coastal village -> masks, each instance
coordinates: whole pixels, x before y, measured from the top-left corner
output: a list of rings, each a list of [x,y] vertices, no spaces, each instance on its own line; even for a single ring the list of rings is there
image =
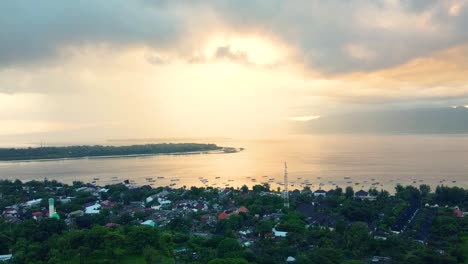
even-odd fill
[[[429,186],[422,185],[419,189],[412,186],[397,186],[395,195],[374,189],[355,191],[349,187],[344,190],[338,187],[327,191],[320,189],[314,191],[307,187],[301,190],[296,189],[289,192],[287,202],[283,192],[271,191],[268,184],[255,185],[250,189],[245,185],[240,188],[185,187],[181,188],[142,186],[132,186],[126,182],[104,186],[74,182],[72,186],[48,180],[41,182],[1,181],[0,205],[4,222],[13,225],[18,224],[26,220],[42,221],[47,218],[55,218],[65,222],[67,229],[86,229],[96,225],[112,228],[128,225],[139,225],[162,230],[173,230],[207,238],[219,235],[233,237],[245,248],[254,247],[260,241],[266,240],[297,239],[306,230],[312,228],[331,231],[340,230],[359,225],[375,240],[383,240],[396,236],[408,237],[426,247],[432,248],[442,255],[447,254],[444,242],[436,239],[439,226],[434,227],[439,218],[448,219],[461,228],[457,232],[467,232],[467,200],[466,191],[460,188],[438,187],[435,193],[431,193]],[[369,263],[391,263],[392,255],[374,255],[366,257]],[[180,244],[170,253],[175,256],[182,255],[187,258],[187,253],[198,254],[191,248]],[[320,237],[308,242],[308,247],[312,249],[321,245]],[[1,258],[6,261],[14,257],[14,252],[2,252]],[[289,255],[283,260],[293,263],[297,256]]]

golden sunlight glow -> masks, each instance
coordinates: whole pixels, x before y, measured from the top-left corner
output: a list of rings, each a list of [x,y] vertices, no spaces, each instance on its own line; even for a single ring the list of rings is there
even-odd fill
[[[260,65],[271,65],[276,64],[282,61],[287,57],[289,52],[287,47],[278,42],[266,37],[251,35],[243,36],[245,35],[235,35],[221,36],[217,35],[212,37],[207,43],[203,51],[206,57],[210,57],[214,56],[219,48],[228,48],[233,56],[241,56],[245,55],[247,61],[244,62]]]
[[[308,121],[318,119],[321,117],[317,115],[315,116],[304,116],[290,117],[287,119],[294,121]]]

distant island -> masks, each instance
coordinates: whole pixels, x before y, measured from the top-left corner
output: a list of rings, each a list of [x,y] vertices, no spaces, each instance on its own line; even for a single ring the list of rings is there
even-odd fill
[[[235,148],[217,146],[216,144],[181,143],[163,143],[161,144],[147,144],[141,145],[119,146],[87,145],[74,146],[21,148],[0,148],[0,161],[34,160],[45,159],[83,158],[84,157],[108,157],[131,156],[147,155],[168,154],[186,154],[217,151],[221,153],[231,153],[239,151]]]

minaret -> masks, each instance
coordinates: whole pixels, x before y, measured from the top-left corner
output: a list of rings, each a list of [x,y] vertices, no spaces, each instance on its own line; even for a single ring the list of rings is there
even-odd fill
[[[288,175],[287,168],[287,164],[285,161],[284,166],[284,192],[283,190],[284,206],[285,208],[289,208],[289,200],[288,183]]]
[[[49,218],[52,218],[54,216],[55,212],[54,204],[54,200],[53,198],[49,198],[48,200],[49,204]]]

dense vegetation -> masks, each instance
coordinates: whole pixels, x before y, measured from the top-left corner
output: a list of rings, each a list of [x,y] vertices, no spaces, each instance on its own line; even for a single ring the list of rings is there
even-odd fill
[[[101,156],[137,155],[143,155],[175,153],[193,152],[202,151],[218,150],[222,148],[214,144],[179,143],[165,143],[163,144],[152,144],[123,146],[109,146],[95,145],[91,146],[87,145],[79,146],[51,147],[25,148],[0,148],[0,160],[6,161],[15,160],[51,159],[64,158],[94,157]]]
[[[148,196],[163,191],[162,187],[154,189],[149,188],[129,189],[122,184],[107,186],[108,192],[100,194],[99,199],[91,193],[75,191],[81,186],[93,186],[77,182],[72,185],[61,184],[55,181],[27,182],[0,180],[0,210],[9,205],[43,197],[42,204],[24,211],[20,217],[21,221],[14,223],[0,220],[0,254],[14,254],[13,263],[204,263],[212,264],[285,263],[287,256],[294,256],[298,263],[369,263],[372,256],[384,256],[392,259],[391,263],[468,263],[468,218],[455,218],[452,205],[468,208],[468,193],[463,188],[439,186],[432,193],[429,186],[423,184],[418,188],[411,186],[397,186],[394,196],[385,191],[370,190],[377,197],[374,201],[354,199],[352,187],[330,190],[326,197],[314,197],[307,188],[297,195],[291,194],[291,209],[283,208],[281,196],[270,190],[268,185],[257,185],[250,189],[246,186],[231,190],[223,199],[219,198],[219,190],[209,187],[192,187],[173,190],[167,197],[173,201],[201,200],[227,208],[233,205],[242,205],[248,207],[250,212],[233,215],[226,219],[218,220],[212,225],[196,224],[204,216],[202,212],[185,212],[171,220],[169,224],[156,227],[140,226],[141,221],[147,219],[150,213],[145,210],[131,214],[122,212],[134,202],[141,202]],[[55,204],[62,220],[52,218],[32,219],[31,212],[47,206],[47,196],[75,196],[72,202]],[[419,210],[407,230],[399,234],[388,232],[385,240],[374,238],[375,230],[389,231],[402,214],[416,203]],[[82,208],[82,204],[97,200],[108,199],[119,203],[115,208],[102,210],[100,214],[82,216],[72,219],[67,217],[68,213]],[[310,223],[310,216],[302,213],[301,206],[314,202],[313,215],[327,215],[336,220],[332,228],[325,228],[323,224]],[[240,231],[252,231],[249,240],[256,241],[249,245],[243,244]],[[275,237],[271,231],[273,227],[288,232],[287,237]],[[177,205],[170,205],[165,211],[177,211]],[[111,222],[120,225],[111,227],[104,226]],[[427,237],[424,243],[419,241],[421,236]]]

